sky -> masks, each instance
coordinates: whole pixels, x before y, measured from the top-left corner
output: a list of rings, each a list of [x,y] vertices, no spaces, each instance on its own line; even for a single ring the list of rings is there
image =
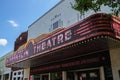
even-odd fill
[[[27,31],[28,27],[46,12],[50,9],[61,0],[0,0],[0,57],[1,57],[10,52],[13,50],[14,50],[14,43],[17,37],[23,32]]]

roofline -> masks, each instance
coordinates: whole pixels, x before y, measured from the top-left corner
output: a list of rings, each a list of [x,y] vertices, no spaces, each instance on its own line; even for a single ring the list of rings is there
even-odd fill
[[[29,28],[35,23],[43,17],[52,10],[64,1],[65,0],[62,0],[60,1],[54,6],[46,12],[40,17],[30,25],[27,27]]]

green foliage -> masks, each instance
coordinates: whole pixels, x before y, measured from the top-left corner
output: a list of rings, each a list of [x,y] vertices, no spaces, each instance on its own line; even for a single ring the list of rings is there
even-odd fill
[[[120,0],[75,0],[75,1],[74,5],[72,2],[71,4],[73,9],[77,10],[83,15],[85,15],[83,14],[89,10],[93,10],[94,12],[101,11],[100,7],[103,5],[106,6],[110,7],[112,13],[110,13],[118,16],[120,13]]]

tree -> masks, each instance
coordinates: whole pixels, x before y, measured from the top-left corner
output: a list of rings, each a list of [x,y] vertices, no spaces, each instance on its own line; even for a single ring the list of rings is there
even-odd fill
[[[110,7],[111,11],[111,14],[117,15],[117,17],[120,13],[120,0],[75,0],[75,1],[74,5],[73,3],[71,4],[73,9],[77,10],[78,11],[83,15],[85,15],[83,14],[89,10],[93,10],[94,12],[101,11],[101,7],[102,5]]]

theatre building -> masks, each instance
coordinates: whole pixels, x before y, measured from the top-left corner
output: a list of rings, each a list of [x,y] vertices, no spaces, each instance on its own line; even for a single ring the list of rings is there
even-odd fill
[[[78,12],[72,9],[70,3],[75,0],[61,0],[58,4],[46,13],[35,22],[29,26],[28,31],[21,33],[21,35],[16,39],[14,47],[14,54],[6,58],[6,66],[12,68],[12,75],[11,80],[118,80],[120,79],[119,75],[120,75],[120,42],[120,18],[104,13],[99,13],[93,14],[92,13],[92,11],[84,15],[86,16],[81,16]],[[92,15],[91,15],[87,17],[88,14],[92,14]]]
[[[116,73],[114,69],[114,67],[112,71],[112,66],[116,62],[111,62],[110,55],[115,55],[112,52],[115,48],[117,53],[118,51],[117,50],[120,46],[120,19],[114,16],[112,16],[102,13],[97,13],[99,14],[94,14],[66,28],[59,28],[52,32],[47,34],[43,34],[38,37],[34,39],[32,39],[26,42],[22,48],[21,46],[21,50],[15,51],[15,53],[7,58],[6,61],[6,66],[9,67],[23,69],[24,73],[24,79],[27,80],[77,80],[113,80],[114,76],[113,77],[113,72]],[[118,71],[119,74],[120,66],[117,66],[119,70]],[[21,80],[23,79],[19,79],[17,80]]]

